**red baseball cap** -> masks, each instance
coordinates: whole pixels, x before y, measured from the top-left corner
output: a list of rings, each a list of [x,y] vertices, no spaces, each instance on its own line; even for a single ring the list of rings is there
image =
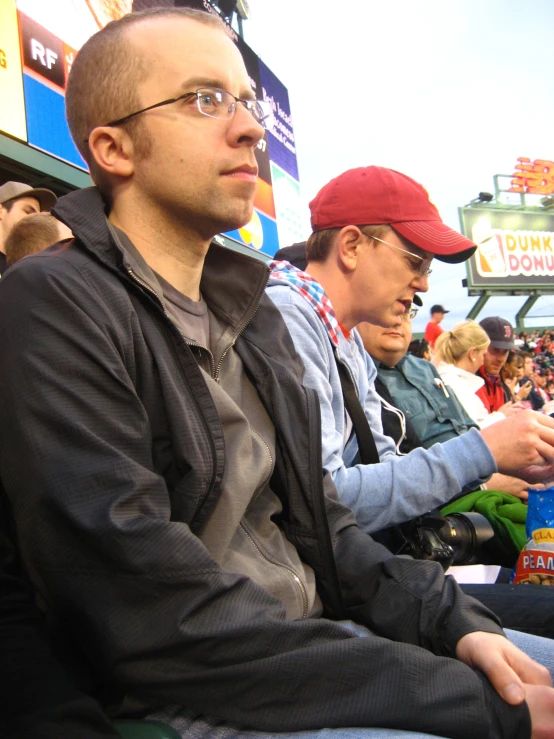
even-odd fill
[[[310,203],[312,231],[319,231],[332,228],[341,228],[348,225],[389,225],[400,235],[421,249],[432,253],[440,261],[455,263],[467,260],[476,250],[476,244],[444,223],[423,186],[407,176],[394,170],[376,166],[371,166],[348,170],[325,185]]]

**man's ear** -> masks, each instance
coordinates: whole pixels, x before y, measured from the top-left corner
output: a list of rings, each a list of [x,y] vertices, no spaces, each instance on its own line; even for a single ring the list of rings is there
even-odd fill
[[[368,240],[357,226],[352,225],[348,225],[339,232],[336,237],[336,253],[338,262],[341,268],[348,272],[353,272],[357,267],[360,255],[360,250],[367,247]]]
[[[104,172],[114,177],[129,177],[134,173],[133,144],[129,135],[122,128],[105,126],[95,128],[91,133],[89,139],[89,148],[98,168]]]

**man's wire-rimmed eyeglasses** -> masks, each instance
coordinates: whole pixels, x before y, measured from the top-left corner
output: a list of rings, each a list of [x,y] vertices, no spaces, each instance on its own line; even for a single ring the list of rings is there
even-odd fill
[[[386,245],[396,250],[404,253],[421,262],[417,267],[413,267],[414,271],[417,271],[420,275],[429,277],[433,271],[430,267],[433,257],[427,258],[422,257],[408,250],[390,243],[374,236],[369,236],[367,237]]]
[[[406,311],[405,314],[411,320],[412,320],[417,316],[418,312],[418,308],[412,307]]]
[[[241,103],[257,122],[266,128],[271,118],[272,113],[270,104],[266,101],[257,100],[241,99],[222,89],[209,87],[204,87],[180,96],[162,101],[105,124],[108,127],[114,127],[125,123],[139,114],[161,107],[196,97],[196,104],[199,112],[208,117],[220,119],[229,119],[233,117],[236,111],[238,103]]]

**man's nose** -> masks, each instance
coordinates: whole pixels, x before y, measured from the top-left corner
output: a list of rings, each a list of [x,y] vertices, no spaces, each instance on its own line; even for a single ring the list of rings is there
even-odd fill
[[[418,292],[427,292],[429,289],[429,276],[426,274],[423,275],[417,274],[412,282],[412,283],[416,288]]]
[[[237,143],[244,144],[251,146],[256,146],[264,137],[265,133],[265,129],[243,105],[239,102],[232,120],[231,132]]]

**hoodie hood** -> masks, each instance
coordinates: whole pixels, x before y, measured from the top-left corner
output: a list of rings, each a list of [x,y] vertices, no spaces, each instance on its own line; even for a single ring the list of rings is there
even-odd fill
[[[273,261],[270,265],[270,273],[269,286],[276,285],[286,285],[302,296],[317,314],[323,323],[334,347],[339,347],[339,332],[348,340],[350,332],[343,328],[336,317],[333,307],[322,286],[314,278],[286,261]]]

